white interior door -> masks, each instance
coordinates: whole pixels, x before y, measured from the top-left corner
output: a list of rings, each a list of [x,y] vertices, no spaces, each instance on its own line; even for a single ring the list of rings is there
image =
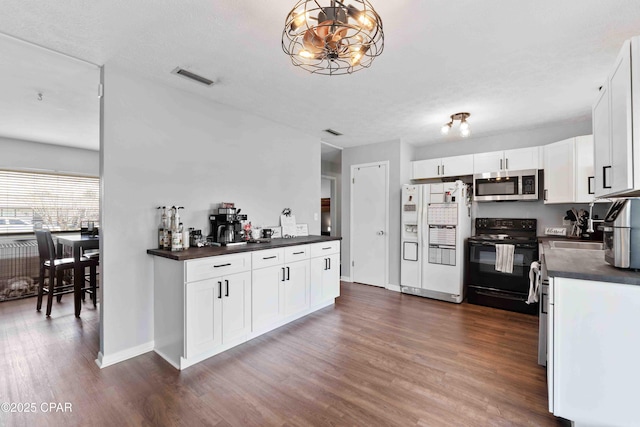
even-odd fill
[[[384,287],[388,281],[387,277],[388,253],[388,162],[364,165],[357,165],[352,167],[352,181],[351,240],[352,280],[355,282]]]

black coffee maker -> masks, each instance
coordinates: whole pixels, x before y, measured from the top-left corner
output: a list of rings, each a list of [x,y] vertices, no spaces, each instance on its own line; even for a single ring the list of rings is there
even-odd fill
[[[239,213],[242,209],[228,208],[219,208],[217,214],[210,215],[209,218],[211,225],[210,239],[214,245],[221,246],[228,246],[233,245],[246,244],[242,222],[247,220],[247,215]]]

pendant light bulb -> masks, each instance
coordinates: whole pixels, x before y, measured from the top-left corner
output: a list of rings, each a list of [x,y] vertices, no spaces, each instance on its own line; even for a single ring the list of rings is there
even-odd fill
[[[461,132],[469,130],[469,126],[468,121],[467,123],[465,119],[463,119],[460,125],[460,130]]]
[[[466,137],[470,136],[471,133],[469,128],[467,125],[467,127],[463,129],[461,125],[460,130],[460,134],[461,136],[466,138]]]
[[[444,124],[441,129],[441,134],[446,135],[448,134],[451,128],[452,124],[452,122],[450,122],[445,124]]]

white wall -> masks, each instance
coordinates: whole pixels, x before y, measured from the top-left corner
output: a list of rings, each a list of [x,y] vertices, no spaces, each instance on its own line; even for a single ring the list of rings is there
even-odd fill
[[[30,170],[95,176],[99,176],[99,151],[89,150],[8,138],[0,137],[0,168],[19,170]],[[100,125],[96,120],[95,127]]]
[[[331,196],[331,180],[329,179],[322,178],[321,183],[321,198],[330,198]]]
[[[187,93],[129,76],[117,68],[108,64],[104,68],[105,97],[103,115],[102,176],[103,184],[102,213],[103,335],[102,352],[104,358],[115,358],[135,348],[146,348],[153,339],[153,257],[146,254],[146,249],[156,247],[159,216],[155,208],[160,205],[178,205],[186,207],[182,217],[185,227],[201,228],[205,234],[209,232],[208,214],[222,201],[235,202],[255,225],[277,225],[282,208],[290,207],[299,223],[308,223],[310,234],[319,234],[319,221],[314,221],[314,214],[320,214],[320,141],[291,129]]]

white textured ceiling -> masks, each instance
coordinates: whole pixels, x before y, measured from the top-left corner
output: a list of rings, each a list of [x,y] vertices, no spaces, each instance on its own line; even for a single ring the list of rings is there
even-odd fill
[[[99,67],[11,38],[0,35],[0,136],[4,137],[97,150],[99,146],[99,101],[98,97]]]
[[[468,110],[473,134],[477,136],[589,118],[592,102],[624,39],[640,34],[640,2],[636,0],[545,0],[528,2],[499,0],[445,2],[433,0],[370,1],[384,20],[385,50],[369,69],[345,76],[312,75],[291,65],[281,48],[281,33],[285,16],[296,1],[292,0],[252,1],[244,0],[162,0],[158,1],[98,0],[89,3],[83,0],[47,1],[2,0],[1,32],[98,64],[114,64],[129,71],[296,128],[341,147],[400,139],[418,145],[445,141],[438,131],[450,114]],[[178,65],[218,81],[215,86],[207,88],[169,74]],[[322,131],[329,127],[345,135],[335,138]]]

